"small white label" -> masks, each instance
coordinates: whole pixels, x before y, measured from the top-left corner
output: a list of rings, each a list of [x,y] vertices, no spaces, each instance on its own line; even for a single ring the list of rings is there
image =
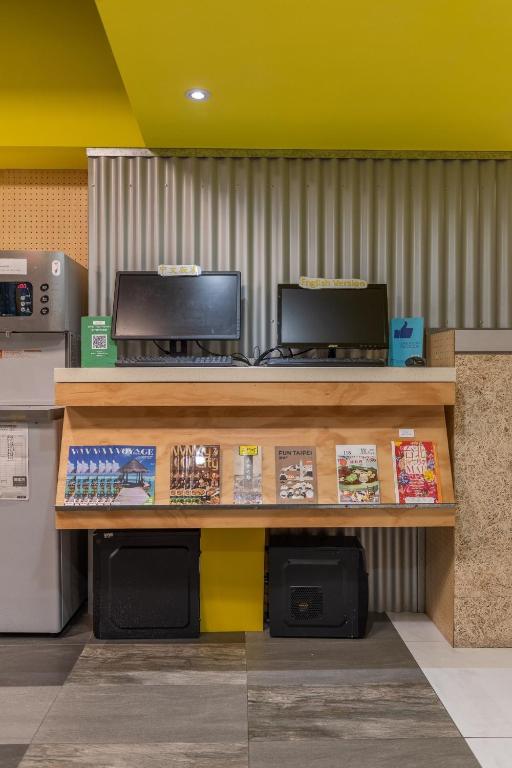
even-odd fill
[[[415,430],[410,428],[399,428],[399,437],[402,438],[414,438],[415,436]]]
[[[26,350],[0,350],[0,359],[23,358],[28,357],[34,353],[41,353],[42,349],[30,349]]]
[[[61,261],[56,259],[52,261],[51,269],[52,267],[52,275],[55,276],[60,276],[61,272]]]
[[[9,275],[27,275],[27,258],[0,258],[0,274]]]
[[[106,321],[102,320],[94,320],[92,323],[92,325],[97,326],[104,326],[106,325]]]
[[[324,278],[318,277],[300,276],[299,281],[300,288],[313,289],[333,288],[344,289],[365,289],[368,285],[367,281],[359,278]]]
[[[188,265],[184,264],[176,265],[159,264],[157,269],[159,276],[197,276],[201,275],[201,266],[192,264]]]

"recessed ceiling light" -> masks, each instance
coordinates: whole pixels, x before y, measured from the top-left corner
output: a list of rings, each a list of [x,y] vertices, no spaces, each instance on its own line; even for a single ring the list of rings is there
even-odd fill
[[[206,89],[198,88],[192,88],[194,89],[187,90],[185,95],[190,99],[194,101],[205,101],[210,97],[210,93]]]

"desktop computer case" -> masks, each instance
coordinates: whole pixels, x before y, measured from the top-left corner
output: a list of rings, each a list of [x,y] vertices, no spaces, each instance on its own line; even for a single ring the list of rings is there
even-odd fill
[[[199,571],[200,533],[196,530],[185,531],[163,530],[96,531],[93,538],[94,571],[93,580],[93,624],[95,637],[103,639],[162,639],[198,637],[200,629],[199,594]]]
[[[313,535],[275,534],[270,536],[269,551],[269,622],[271,636],[357,638],[365,635],[368,612],[368,578],[363,547],[356,537]]]

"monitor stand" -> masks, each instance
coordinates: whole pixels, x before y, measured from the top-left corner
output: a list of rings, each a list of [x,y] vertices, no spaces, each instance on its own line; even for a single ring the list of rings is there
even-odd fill
[[[188,342],[183,340],[169,340],[169,355],[173,356],[177,356],[179,355],[184,356],[188,356]]]

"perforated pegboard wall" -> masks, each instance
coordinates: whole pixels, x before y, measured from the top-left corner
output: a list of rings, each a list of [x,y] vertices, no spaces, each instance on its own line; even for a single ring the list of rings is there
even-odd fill
[[[55,250],[62,251],[87,268],[87,202],[88,196],[86,170],[0,170],[0,250]]]

